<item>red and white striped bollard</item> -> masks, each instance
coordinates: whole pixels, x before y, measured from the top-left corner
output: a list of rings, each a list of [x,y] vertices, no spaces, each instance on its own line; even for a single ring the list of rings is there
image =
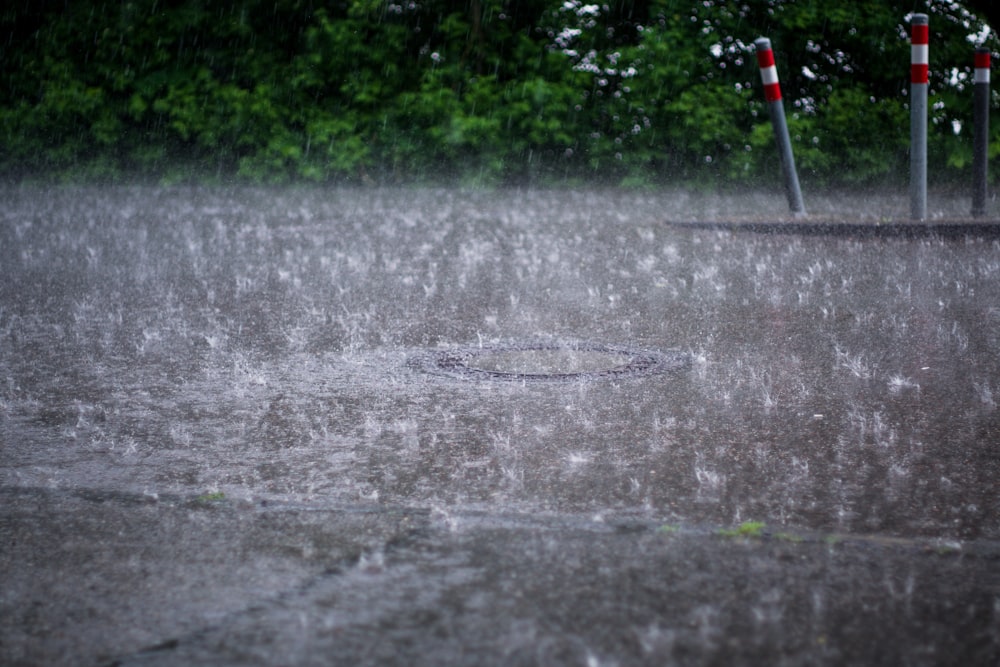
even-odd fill
[[[918,220],[926,219],[927,212],[927,135],[929,56],[929,23],[927,14],[912,14],[911,23],[911,75],[910,98],[911,120],[910,169],[910,191],[911,217]]]
[[[783,170],[786,192],[791,212],[804,215],[805,211],[795,165],[781,94],[771,43],[769,39],[762,37],[755,40],[757,60],[760,68],[765,98],[768,103],[769,112]]]
[[[988,48],[980,47],[975,50],[973,87],[974,97],[973,145],[973,180],[972,215],[977,218],[986,214],[988,170],[989,113],[991,52]]]

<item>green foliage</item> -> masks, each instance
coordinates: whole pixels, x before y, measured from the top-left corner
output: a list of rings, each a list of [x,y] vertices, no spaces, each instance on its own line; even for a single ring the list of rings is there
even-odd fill
[[[219,502],[225,500],[225,494],[220,491],[213,491],[204,493],[195,498],[194,502],[203,504]]]
[[[358,0],[333,3],[294,0],[100,0],[90,3],[20,2],[0,13],[0,175],[103,179],[138,177],[159,180],[234,178],[252,181],[387,182],[438,178],[470,183],[548,182],[585,179],[641,185],[675,179],[743,183],[777,172],[777,156],[751,44],[761,34],[773,41],[796,158],[803,180],[845,184],[903,177],[907,170],[909,45],[906,18],[915,5],[898,1],[809,3],[786,0],[651,0],[597,5],[575,0],[427,0],[417,3]],[[981,34],[981,22],[956,3],[931,0],[917,5],[931,15],[932,68],[929,152],[938,178],[959,178],[971,160],[971,34]],[[1000,155],[1000,129],[993,129],[991,153]]]
[[[723,529],[718,532],[720,536],[732,538],[734,537],[753,538],[759,538],[763,536],[763,531],[765,527],[765,523],[754,521],[745,521],[737,527],[733,529]]]

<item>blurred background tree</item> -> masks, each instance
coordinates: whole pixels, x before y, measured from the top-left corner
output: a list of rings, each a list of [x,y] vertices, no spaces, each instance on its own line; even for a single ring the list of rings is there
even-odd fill
[[[755,37],[768,35],[774,44],[800,174],[805,182],[837,184],[905,180],[909,130],[907,99],[909,65],[908,16],[915,10],[931,14],[931,157],[936,180],[960,180],[970,161],[972,49],[976,45],[997,46],[996,37],[979,17],[999,21],[991,2],[905,2],[754,0],[654,0],[590,4],[582,0],[432,0],[388,2],[381,0],[113,0],[79,3],[49,0],[12,0],[0,12],[0,172],[6,178],[184,181],[324,182],[607,183],[638,185],[666,182],[751,184],[778,168],[752,47]],[[1000,150],[1000,127],[994,127],[992,151]]]

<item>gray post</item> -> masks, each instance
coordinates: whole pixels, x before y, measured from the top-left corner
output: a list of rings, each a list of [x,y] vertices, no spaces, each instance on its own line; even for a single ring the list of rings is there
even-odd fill
[[[768,103],[769,111],[784,176],[785,187],[790,209],[794,214],[805,214],[805,209],[795,166],[791,143],[784,111],[770,39],[762,37],[755,40],[756,52],[764,88],[765,99]]]
[[[975,52],[973,147],[973,190],[971,215],[975,217],[984,216],[986,211],[988,168],[990,74],[990,49],[979,46]]]
[[[911,120],[910,169],[910,191],[911,217],[918,220],[927,218],[927,125],[928,105],[929,37],[928,16],[924,14],[913,14],[911,21],[911,75],[910,98]]]

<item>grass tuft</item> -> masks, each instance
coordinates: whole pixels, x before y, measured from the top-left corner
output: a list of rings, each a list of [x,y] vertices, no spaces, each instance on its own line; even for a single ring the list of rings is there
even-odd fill
[[[738,537],[751,538],[759,538],[763,536],[763,531],[766,525],[762,522],[752,521],[745,521],[737,527],[733,529],[720,529],[718,535],[725,537],[734,538]]]

